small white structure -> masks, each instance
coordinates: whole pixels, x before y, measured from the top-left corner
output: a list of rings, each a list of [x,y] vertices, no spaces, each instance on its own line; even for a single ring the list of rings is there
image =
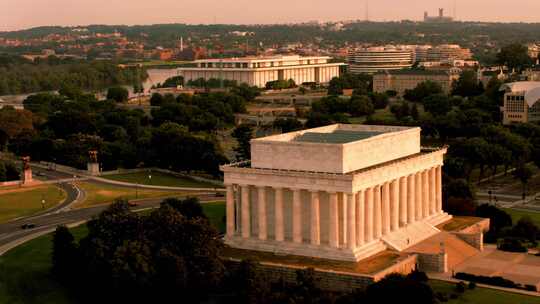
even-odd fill
[[[222,166],[227,192],[227,225],[226,244],[237,248],[349,261],[358,261],[388,248],[401,251],[439,232],[435,226],[452,218],[442,208],[441,168],[446,148],[425,150],[420,148],[420,128],[336,124],[324,127],[255,139],[251,143],[252,162]]]

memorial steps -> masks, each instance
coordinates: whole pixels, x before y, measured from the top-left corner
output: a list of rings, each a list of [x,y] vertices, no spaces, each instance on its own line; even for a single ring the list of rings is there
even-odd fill
[[[386,235],[382,237],[382,239],[388,247],[395,250],[400,252],[411,246],[420,242],[440,232],[440,230],[428,223],[423,221],[419,221],[410,224]]]

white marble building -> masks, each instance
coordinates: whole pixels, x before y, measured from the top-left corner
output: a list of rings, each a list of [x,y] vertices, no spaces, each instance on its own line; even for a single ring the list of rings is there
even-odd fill
[[[446,148],[424,149],[420,148],[420,128],[356,125],[333,125],[324,127],[255,139],[251,143],[252,161],[222,166],[227,191],[227,233],[225,239],[228,245],[237,248],[349,261],[357,261],[387,249],[401,251],[439,232],[435,226],[452,218],[442,208],[441,168]]]
[[[323,83],[328,83],[331,79],[340,75],[340,68],[345,63],[330,63],[331,57],[321,56],[277,55],[262,57],[257,56],[238,58],[210,59],[195,60],[196,67],[184,67],[178,69],[178,75],[183,76],[185,81],[194,80],[201,78],[208,80],[212,78],[217,79],[224,79],[237,81],[239,83],[246,83],[251,86],[256,86],[264,88],[268,81],[285,80],[293,79],[297,85],[308,82]]]

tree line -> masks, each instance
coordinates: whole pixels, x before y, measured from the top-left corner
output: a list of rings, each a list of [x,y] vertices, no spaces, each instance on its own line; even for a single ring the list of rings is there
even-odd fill
[[[193,96],[181,95],[176,98],[168,96],[164,97],[161,105],[152,109],[150,117],[141,109],[131,109],[113,100],[96,100],[91,94],[75,94],[73,99],[63,95],[43,93],[29,96],[24,102],[25,110],[17,110],[7,107],[0,111],[0,117],[7,117],[0,122],[0,134],[4,134],[2,144],[18,155],[29,155],[34,161],[51,161],[83,169],[85,169],[89,150],[97,150],[103,171],[119,168],[133,168],[143,166],[156,166],[167,169],[183,171],[202,171],[219,176],[219,165],[228,161],[216,137],[216,133],[219,129],[228,127],[234,123],[234,113],[245,111],[245,99],[235,93],[207,93]]]
[[[65,87],[76,87],[86,91],[96,91],[105,89],[112,86],[125,85],[134,85],[142,83],[148,76],[145,70],[138,69],[120,68],[116,63],[108,61],[91,61],[68,59],[59,59],[53,56],[43,59],[37,59],[33,62],[18,56],[0,54],[0,95],[32,93],[44,91],[52,91],[59,90]]]

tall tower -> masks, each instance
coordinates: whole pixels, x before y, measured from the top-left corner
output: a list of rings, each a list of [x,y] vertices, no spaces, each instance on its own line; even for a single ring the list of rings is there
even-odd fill
[[[369,0],[366,0],[365,5],[365,21],[369,21]]]
[[[439,16],[440,18],[444,17],[444,9],[443,8],[439,8]]]

